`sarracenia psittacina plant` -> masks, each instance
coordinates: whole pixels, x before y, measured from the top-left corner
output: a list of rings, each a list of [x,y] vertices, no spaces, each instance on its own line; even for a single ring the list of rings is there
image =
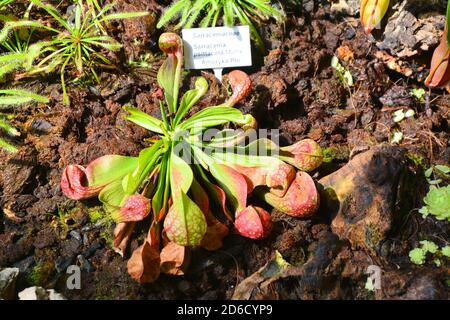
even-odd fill
[[[450,34],[449,30],[450,16],[450,0],[448,2],[446,18],[446,26],[439,45],[434,51],[431,63],[431,70],[429,75],[425,81],[425,85],[429,87],[442,87],[447,85],[450,81]]]
[[[376,27],[378,26],[386,13],[389,7],[389,0],[361,0],[360,5],[360,12],[361,22],[366,32],[369,33]]]
[[[227,220],[235,225],[236,229],[241,235],[254,239],[259,239],[267,236],[272,226],[270,215],[266,210],[247,204],[247,196],[255,190],[273,206],[293,216],[308,217],[316,211],[319,199],[314,182],[308,174],[297,170],[315,170],[320,164],[323,156],[319,146],[313,140],[305,140],[287,148],[280,148],[269,140],[259,139],[245,145],[248,133],[256,127],[256,120],[250,115],[245,115],[233,107],[250,93],[251,81],[248,75],[241,71],[234,71],[225,76],[233,91],[230,98],[222,104],[205,108],[186,119],[189,110],[198,102],[208,89],[208,82],[202,76],[196,79],[194,89],[187,91],[179,100],[179,91],[183,55],[181,38],[174,33],[166,33],[160,36],[159,46],[167,55],[167,59],[160,68],[157,79],[166,99],[160,102],[161,119],[155,118],[133,107],[125,107],[128,120],[159,135],[150,147],[143,149],[137,157],[109,155],[98,158],[87,166],[69,165],[64,171],[61,183],[63,192],[72,199],[83,199],[97,195],[118,222],[115,232],[114,247],[123,254],[136,222],[148,216],[151,221],[150,229],[143,245],[134,251],[128,263],[128,270],[131,276],[141,283],[154,281],[161,272],[173,274],[182,274],[188,261],[189,247],[200,246],[208,250],[215,250],[221,247],[223,238],[229,233]],[[238,130],[224,129],[205,139],[209,130],[227,124],[243,128]],[[263,145],[260,149],[271,153],[247,152],[257,144]]]

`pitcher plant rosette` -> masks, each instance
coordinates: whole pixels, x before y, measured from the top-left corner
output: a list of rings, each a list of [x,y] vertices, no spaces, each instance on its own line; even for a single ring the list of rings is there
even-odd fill
[[[220,105],[207,107],[187,118],[188,111],[202,98],[209,86],[205,78],[199,76],[195,82],[195,88],[186,92],[179,101],[180,82],[183,60],[182,38],[173,33],[163,33],[159,40],[159,47],[168,56],[158,72],[157,80],[164,93],[164,101],[160,101],[161,119],[155,118],[133,107],[125,107],[128,120],[159,135],[159,139],[152,140],[152,144],[140,152],[138,157],[115,155],[102,156],[86,166],[68,165],[64,170],[61,181],[62,192],[68,197],[77,200],[98,196],[105,208],[116,220],[113,245],[117,251],[123,255],[136,223],[144,219],[150,219],[150,228],[143,244],[133,252],[128,262],[128,273],[141,284],[155,281],[162,272],[172,274],[183,274],[189,262],[190,247],[200,246],[208,250],[215,250],[221,247],[223,239],[229,232],[229,226],[233,225],[240,235],[253,239],[261,239],[268,235],[272,226],[270,214],[262,208],[253,206],[247,202],[248,195],[253,192],[277,209],[294,217],[311,217],[319,207],[319,196],[314,181],[305,171],[315,170],[321,163],[323,156],[321,148],[314,140],[306,139],[287,147],[280,147],[268,139],[261,139],[248,142],[248,132],[255,131],[256,121],[251,115],[245,115],[233,107],[250,93],[252,84],[248,75],[241,71],[233,71],[225,77],[232,89],[232,94],[226,102]],[[216,134],[205,140],[205,132],[214,128]],[[236,126],[239,130],[223,129],[223,125]],[[257,145],[258,152],[248,152]]]

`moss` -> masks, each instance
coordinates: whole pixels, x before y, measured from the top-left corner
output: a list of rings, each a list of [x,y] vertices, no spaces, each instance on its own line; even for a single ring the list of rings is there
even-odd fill
[[[327,148],[323,149],[324,158],[323,161],[324,163],[328,163],[336,161],[343,162],[343,161],[347,161],[349,158],[350,153],[348,148],[346,147],[336,146],[332,146]]]
[[[302,247],[298,247],[300,248],[293,248],[289,262],[294,266],[299,266],[303,265],[306,261],[306,256],[305,252]]]
[[[102,206],[95,206],[97,207],[89,208],[88,210],[88,214],[90,222],[95,224],[96,223],[105,218],[107,215],[105,211]]]
[[[425,170],[427,166],[426,163],[426,161],[424,157],[418,154],[412,153],[408,153],[407,152],[406,157],[417,169]]]
[[[33,268],[30,273],[28,277],[28,281],[31,285],[38,286],[44,286],[50,281],[53,276],[55,272],[54,264],[48,261],[47,261],[45,262],[40,262],[36,265]]]
[[[385,237],[384,236],[380,231],[377,225],[374,225],[370,224],[365,226],[365,242],[368,248],[377,249],[378,249]]]
[[[112,225],[108,224],[108,226],[105,226],[100,232],[100,238],[104,239],[107,245],[111,247],[112,247],[113,243],[113,238],[114,240],[112,229]]]
[[[323,154],[324,156],[322,164],[320,168],[321,173],[325,175],[326,174],[336,171],[339,167],[341,163],[344,163],[348,161],[350,155],[350,151],[347,146],[343,146],[335,145],[337,146],[332,146],[323,149]]]

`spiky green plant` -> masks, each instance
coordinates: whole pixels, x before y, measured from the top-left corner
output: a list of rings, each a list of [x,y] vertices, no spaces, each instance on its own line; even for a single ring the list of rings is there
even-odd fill
[[[113,8],[114,4],[100,5],[97,0],[76,0],[72,15],[64,16],[54,7],[39,0],[29,0],[35,5],[43,10],[50,16],[55,27],[35,21],[23,20],[7,22],[0,34],[0,41],[8,36],[10,30],[22,27],[40,28],[50,33],[46,40],[37,42],[28,47],[26,59],[26,71],[19,78],[41,73],[48,73],[56,70],[60,72],[64,103],[69,103],[66,87],[66,73],[70,72],[70,75],[75,75],[75,80],[85,76],[91,76],[98,82],[99,78],[96,72],[96,68],[111,67],[112,63],[101,50],[118,51],[122,45],[106,33],[106,23],[112,20],[147,16],[149,12],[132,12],[110,13]],[[23,56],[18,56],[15,60],[9,57],[8,61],[16,62]],[[9,64],[7,68],[13,69],[13,65]]]
[[[266,21],[272,18],[279,22],[285,19],[284,13],[277,9],[271,6],[271,1],[263,0],[200,0],[188,1],[180,0],[173,3],[165,12],[161,17],[157,25],[157,29],[169,23],[174,18],[179,17],[180,22],[176,25],[176,29],[183,27],[186,28],[191,28],[196,25],[200,27],[208,27],[217,25],[220,17],[223,17],[223,24],[226,26],[233,26],[237,20],[241,24],[250,26],[251,34],[259,48],[264,51],[264,43],[255,25],[255,22]]]
[[[29,14],[33,6],[32,2],[26,10],[21,21],[16,17],[10,14],[0,14],[0,20],[3,24],[3,28],[0,32],[0,46],[6,51],[0,58],[0,80],[7,74],[22,69],[26,69],[31,66],[32,60],[29,56],[28,52],[34,29],[32,28],[34,24],[33,22],[28,22]],[[14,2],[14,0],[9,0],[8,4]],[[0,11],[2,8],[0,2]],[[35,26],[39,26],[37,23]]]
[[[37,102],[48,103],[48,98],[25,90],[17,89],[4,89],[0,91],[0,110],[12,106],[16,106],[21,104],[30,102],[35,101]],[[9,114],[0,113],[0,133],[3,133],[10,137],[14,137],[21,136],[19,132],[9,121],[13,116]],[[0,147],[10,152],[14,152],[18,149],[4,138],[0,136]]]
[[[0,12],[4,10],[5,8],[6,10],[6,6],[14,2],[16,0],[0,0]]]

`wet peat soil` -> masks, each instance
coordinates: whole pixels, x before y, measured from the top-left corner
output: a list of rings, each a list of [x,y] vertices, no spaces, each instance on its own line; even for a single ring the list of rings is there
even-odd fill
[[[289,218],[272,209],[276,226],[269,238],[256,242],[231,233],[222,249],[216,252],[195,249],[187,275],[178,277],[163,275],[153,284],[139,285],[127,275],[126,262],[129,255],[141,242],[145,226],[135,232],[125,259],[114,252],[110,247],[113,224],[97,219],[101,211],[97,200],[74,202],[63,196],[59,185],[62,169],[70,163],[86,164],[98,157],[107,154],[137,155],[149,136],[148,132],[124,120],[121,106],[130,103],[155,116],[159,115],[157,100],[154,96],[155,84],[154,72],[142,69],[103,73],[101,85],[84,88],[73,86],[71,92],[72,105],[68,108],[61,103],[60,85],[47,79],[32,80],[26,85],[52,97],[51,106],[24,106],[16,120],[22,126],[21,149],[13,155],[0,151],[0,252],[0,267],[18,266],[21,271],[17,290],[33,285],[56,289],[70,299],[203,299],[230,298],[239,283],[267,263],[277,249],[290,264],[300,266],[307,263],[301,275],[275,281],[264,290],[254,290],[252,298],[295,299],[356,299],[449,298],[448,262],[437,268],[430,261],[424,266],[413,266],[407,253],[425,238],[444,246],[450,235],[450,224],[430,218],[423,219],[416,209],[406,213],[392,227],[392,231],[379,250],[371,251],[351,245],[348,240],[339,238],[331,232],[329,220],[323,210],[314,219],[302,220]],[[253,94],[239,107],[257,118],[262,128],[280,128],[282,144],[289,144],[307,136],[315,140],[333,157],[313,175],[320,178],[338,169],[350,159],[350,155],[378,144],[389,144],[394,129],[401,130],[405,138],[400,145],[413,161],[409,169],[419,173],[415,176],[420,179],[420,158],[424,165],[449,162],[448,129],[450,96],[443,91],[432,91],[421,103],[408,94],[412,88],[423,87],[418,69],[409,78],[389,69],[376,56],[377,49],[352,18],[331,16],[329,7],[317,7],[309,12],[294,14],[284,26],[268,25],[264,31],[271,52],[263,60],[255,50],[255,67],[244,70],[251,74],[254,85]],[[155,44],[158,34],[147,34],[154,26],[154,20],[150,19],[117,26],[117,33],[124,44],[124,57],[137,57],[145,46],[156,52]],[[383,269],[383,288],[373,293],[365,289],[367,266],[377,264]],[[351,88],[346,87],[330,66],[332,55],[339,55],[342,64],[352,73],[355,83]],[[226,92],[209,73],[205,73],[211,85],[210,93],[200,103],[200,107],[225,100]],[[66,289],[66,267],[76,263],[82,267],[82,290]],[[392,120],[392,112],[405,107],[415,109],[416,117],[397,124]],[[411,208],[420,208],[422,199],[427,190],[422,177],[419,189],[411,190]],[[126,9],[153,9],[141,1],[131,5],[119,2]],[[185,73],[184,88],[188,87],[191,78],[199,72]],[[417,58],[416,66],[429,59],[429,52]],[[142,40],[140,46],[133,40],[137,38]]]

